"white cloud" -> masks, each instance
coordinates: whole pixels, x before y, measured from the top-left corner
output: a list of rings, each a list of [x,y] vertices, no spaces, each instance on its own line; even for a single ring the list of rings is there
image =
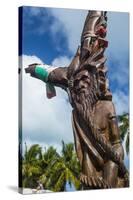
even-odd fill
[[[42,64],[43,63],[42,60],[34,55],[30,56],[27,55],[23,55],[23,56],[19,58],[23,61],[22,62],[23,67],[22,65],[23,69],[22,67],[24,73],[24,69],[27,67],[28,67],[29,64],[35,63]],[[25,76],[25,73],[24,74]]]
[[[123,93],[125,92],[120,91],[116,91],[113,95],[113,99],[115,106],[116,110],[116,114],[119,115],[123,114],[124,113],[129,113],[129,97],[128,96]]]
[[[128,61],[129,37],[129,15],[128,13],[116,12],[108,12],[108,31],[107,38],[109,41],[109,46],[106,51],[105,53],[107,56],[108,61],[110,61],[114,60],[112,61],[116,62],[114,67],[113,65],[113,73],[111,73],[111,77],[110,77],[112,82],[116,80],[119,85],[125,86],[125,84],[128,84],[128,74],[129,70]],[[51,30],[54,36],[58,32],[63,32],[66,37],[68,41],[68,45],[69,49],[72,53],[75,53],[77,47],[80,43],[80,40],[81,34],[86,16],[87,15],[87,11],[83,10],[65,9],[49,9],[49,11],[55,18],[56,19],[51,26]],[[109,63],[109,70],[112,71],[111,66],[110,62]],[[121,24],[120,21],[124,21]]]
[[[54,8],[47,8],[35,7],[25,7],[27,16],[26,21],[27,23],[27,20],[31,24],[33,23],[35,19],[38,19],[40,25],[38,26],[37,24],[36,29],[36,33],[41,34],[45,34],[48,30],[49,32],[55,41],[58,39],[58,34],[60,33],[64,35],[65,36],[65,40],[67,40],[68,44],[69,51],[74,54],[77,48],[80,43],[80,39],[86,15],[87,15],[87,11],[85,10],[72,9]],[[51,22],[51,17],[54,17],[52,21]]]
[[[83,27],[86,15],[87,15],[87,11],[83,10],[65,9],[49,9],[49,10],[53,16],[54,16],[56,20],[54,22],[51,27],[51,32],[52,30],[53,35],[57,33],[58,32],[62,32],[66,35],[68,42],[68,46],[69,50],[74,54],[77,48],[80,43],[81,32],[82,32]]]
[[[43,63],[40,59],[35,56],[28,56],[24,55],[22,56],[23,64],[23,102],[22,106],[23,122],[23,142],[28,141],[32,143],[42,143],[55,146],[55,147],[58,146],[58,150],[61,144],[61,140],[64,140],[66,142],[73,142],[73,136],[71,124],[71,108],[67,101],[68,99],[67,95],[63,90],[56,88],[57,94],[57,96],[50,100],[46,97],[45,85],[46,84],[41,81],[30,76],[24,72],[24,68],[28,66],[29,64],[37,62],[38,63]]]
[[[24,68],[28,66],[29,64],[37,62],[38,63],[43,63],[39,58],[35,56],[30,56],[24,55],[22,56],[23,64],[23,109],[23,142],[26,141],[28,146],[32,144],[38,143],[43,147],[49,148],[47,147],[51,145],[58,149],[57,150],[59,153],[61,150],[61,140],[64,140],[66,142],[73,142],[73,136],[71,124],[71,107],[69,103],[68,104],[68,99],[67,95],[63,90],[56,88],[57,93],[57,97],[50,100],[46,98],[45,84],[39,80],[31,77],[24,72]],[[116,91],[113,95],[113,100],[116,107],[116,113],[120,115],[124,112],[128,112],[128,97],[124,93],[120,91]],[[61,57],[54,59],[52,64],[59,66],[67,65],[71,61],[66,57]]]
[[[73,137],[71,125],[71,108],[67,101],[68,97],[63,90],[56,88],[57,93],[57,97],[50,100],[46,99],[45,83],[31,77],[27,74],[23,73],[23,136],[24,140],[28,140],[32,143],[40,143],[57,146],[62,144],[60,143],[63,138],[66,142],[73,141]],[[116,66],[113,66],[114,73],[110,71],[113,69],[109,69],[110,77],[110,83],[116,81],[119,85],[125,87],[128,83],[128,74],[127,57],[128,45],[128,15],[123,16],[123,13],[108,13],[108,32],[109,46],[106,53],[108,57],[108,60],[116,60]],[[81,34],[83,27],[87,11],[81,10],[61,9],[57,9],[49,9],[49,16],[52,15],[55,19],[49,27],[54,38],[58,37],[57,33],[59,32],[63,33],[66,37],[68,43],[68,47],[70,51],[74,54],[80,41]],[[117,89],[113,95],[114,103],[116,107],[116,111],[117,115],[121,114],[125,112],[129,112],[128,100],[128,96],[124,94],[125,93]],[[66,56],[61,56],[53,59],[52,65],[59,66],[66,66],[70,64],[70,59]],[[24,55],[23,58],[23,68],[30,64],[34,62],[43,63],[38,57],[34,56],[28,56]],[[29,13],[33,16],[40,16],[43,10],[39,8],[31,8]],[[118,24],[121,18],[125,26]],[[42,23],[44,23],[43,19],[46,16],[42,14]],[[108,67],[111,68],[111,65]]]
[[[66,56],[61,56],[56,58],[52,61],[52,65],[55,66],[61,67],[68,66],[70,64],[71,60],[72,59],[70,59]]]

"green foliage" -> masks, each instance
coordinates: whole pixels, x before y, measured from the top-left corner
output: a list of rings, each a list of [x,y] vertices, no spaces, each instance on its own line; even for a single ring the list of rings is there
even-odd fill
[[[65,144],[62,140],[62,150],[61,155],[58,154],[55,148],[52,147],[52,146],[43,152],[41,147],[37,144],[33,145],[28,149],[25,143],[25,151],[22,166],[23,183],[23,187],[34,188],[36,188],[39,179],[42,183],[45,189],[51,190],[54,191],[65,191],[66,189],[66,184],[69,183],[71,187],[72,183],[78,191],[79,188],[80,190],[80,182],[78,177],[80,172],[80,166],[74,149],[74,145],[73,143]]]
[[[25,152],[22,164],[22,173],[23,183],[23,187],[28,187],[33,188],[37,186],[37,182],[38,176],[40,176],[42,172],[41,165],[40,167],[40,162],[42,158],[42,151],[41,147],[37,144],[36,144],[32,146],[31,146],[29,150],[27,150],[27,147],[25,143]]]
[[[26,143],[25,146],[25,152],[22,161],[22,179],[23,187],[32,188],[36,188],[38,184],[37,183],[39,179],[42,183],[45,189],[51,190],[54,191],[65,191],[66,189],[66,184],[72,185],[73,184],[78,191],[81,187],[79,179],[79,175],[81,171],[79,162],[74,148],[74,144],[72,143],[65,144],[63,140],[62,142],[62,148],[61,155],[57,152],[55,148],[51,146],[47,150],[43,151],[41,147],[37,144],[33,145],[28,149]],[[118,116],[121,139],[126,142],[125,143],[125,148],[128,155],[129,152],[129,115],[127,114],[123,114],[125,115]]]
[[[129,114],[124,114],[120,116],[118,116],[118,117],[120,124],[119,129],[120,127],[120,134],[122,141],[125,141],[125,148],[128,155],[129,153]]]

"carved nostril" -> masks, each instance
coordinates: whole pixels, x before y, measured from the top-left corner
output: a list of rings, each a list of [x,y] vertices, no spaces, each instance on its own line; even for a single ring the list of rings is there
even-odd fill
[[[78,89],[80,89],[80,90],[84,88],[85,88],[83,84],[79,85]]]

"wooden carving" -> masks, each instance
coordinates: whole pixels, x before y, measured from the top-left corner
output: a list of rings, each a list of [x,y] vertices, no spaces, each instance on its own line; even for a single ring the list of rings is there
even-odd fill
[[[73,108],[72,115],[72,121],[74,137],[76,152],[82,168],[82,172],[80,176],[80,181],[82,182],[84,189],[112,188],[123,187],[127,187],[129,181],[128,172],[123,161],[124,157],[124,153],[120,138],[120,136],[116,114],[113,102],[112,101],[112,95],[109,89],[108,80],[106,77],[107,69],[105,64],[106,60],[104,53],[105,50],[108,46],[108,41],[106,40],[107,24],[107,12],[99,11],[89,11],[86,19],[81,37],[81,43],[72,61],[68,67],[59,67],[49,72],[47,77],[44,81],[49,84],[63,88],[68,93],[71,104]],[[35,71],[37,64],[32,64],[25,70],[34,77],[39,78]]]

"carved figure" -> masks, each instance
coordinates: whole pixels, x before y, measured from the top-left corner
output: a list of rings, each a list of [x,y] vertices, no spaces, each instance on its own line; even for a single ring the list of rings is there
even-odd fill
[[[47,96],[50,98],[56,95],[54,86],[61,87],[68,93],[71,104],[73,108],[72,115],[72,121],[74,137],[76,152],[82,168],[82,172],[80,176],[80,179],[85,189],[112,188],[123,187],[127,187],[129,181],[128,172],[123,162],[124,156],[123,148],[121,143],[120,136],[116,114],[113,102],[112,101],[112,95],[109,89],[108,81],[106,77],[107,69],[105,65],[106,59],[104,56],[104,52],[108,45],[108,41],[106,40],[107,26],[107,13],[102,11],[89,11],[86,19],[81,37],[81,43],[71,63],[68,67],[62,67],[52,68],[45,65],[33,64],[26,68],[26,73],[30,73],[32,77],[38,78],[45,82],[47,86]]]

